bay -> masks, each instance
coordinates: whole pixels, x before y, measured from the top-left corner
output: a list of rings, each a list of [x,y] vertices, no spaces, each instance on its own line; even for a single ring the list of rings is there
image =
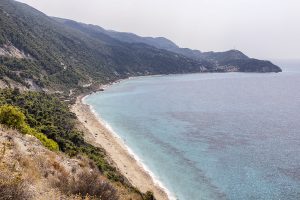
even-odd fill
[[[144,77],[133,78],[111,86],[107,90],[88,96],[85,100],[105,122],[109,124],[116,133],[140,160],[153,174],[154,178],[166,187],[173,199],[188,200],[228,199],[233,200],[249,199],[254,200],[276,200],[282,199],[289,200],[300,199],[300,61],[276,61],[283,69],[283,73],[218,73],[175,75]]]

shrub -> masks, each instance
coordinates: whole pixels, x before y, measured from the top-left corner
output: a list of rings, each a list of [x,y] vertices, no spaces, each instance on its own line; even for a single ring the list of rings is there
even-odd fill
[[[44,134],[39,132],[36,130],[30,127],[26,124],[25,124],[21,127],[20,131],[24,134],[26,134],[31,135],[35,137],[42,142],[43,145],[49,149],[53,151],[58,151],[59,149],[59,147],[57,143],[51,139],[47,138]]]
[[[0,107],[0,123],[5,125],[11,128],[15,128],[24,134],[28,134],[33,136],[40,140],[44,146],[51,150],[56,151],[60,150],[59,149],[58,145],[56,142],[51,139],[47,138],[44,134],[39,132],[35,129],[32,128],[28,125],[25,123],[26,118],[25,116],[19,108],[14,106],[8,105],[4,105]]]
[[[0,107],[0,123],[5,125],[11,128],[15,128],[18,129],[25,124],[25,116],[21,111],[19,108],[9,105],[4,105]]]
[[[146,200],[155,200],[155,198],[153,194],[153,192],[149,191],[148,190],[145,194],[143,199]]]
[[[0,199],[3,200],[27,200],[31,199],[31,196],[28,191],[28,186],[24,180],[22,179],[20,175],[15,175],[9,172],[5,171],[0,171]]]
[[[88,196],[92,197],[92,199],[107,200],[117,200],[119,199],[116,191],[113,186],[108,183],[102,178],[99,176],[99,172],[92,170],[94,171],[83,170],[82,172],[78,174],[76,178],[71,176],[67,173],[62,172],[58,177],[58,181],[55,185],[63,192],[67,194],[71,194],[78,195],[84,198]]]
[[[36,133],[33,129],[40,133],[44,134],[48,138],[56,142],[59,146],[59,150],[71,156],[81,155],[82,154],[93,160],[100,171],[108,178],[113,181],[121,183],[127,187],[131,187],[129,183],[118,171],[118,170],[107,161],[104,149],[91,145],[84,140],[83,133],[75,127],[77,123],[75,114],[71,112],[67,104],[58,99],[56,95],[51,95],[41,92],[22,92],[10,89],[2,89],[0,92],[0,105],[10,104],[20,108],[26,116],[26,123],[29,127],[23,125],[23,133],[29,134],[33,135],[41,140],[45,146],[50,147],[49,143],[45,142],[41,135]],[[54,149],[58,149],[55,144]],[[52,141],[50,144],[54,144]]]
[[[90,172],[86,170],[84,171],[78,175],[78,180],[76,184],[74,184],[73,192],[76,193],[80,194],[84,196],[89,195],[101,198],[102,199],[110,200],[114,200],[118,199],[117,195],[116,194],[116,190],[108,183],[101,178],[98,173],[94,171]]]

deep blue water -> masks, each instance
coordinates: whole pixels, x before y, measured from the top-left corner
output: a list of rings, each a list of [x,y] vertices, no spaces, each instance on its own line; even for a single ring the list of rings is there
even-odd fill
[[[169,191],[176,199],[185,200],[228,199],[233,200],[293,200],[300,199],[300,62],[278,62],[285,71],[282,73],[276,73],[260,74],[256,73],[192,74],[133,78],[114,85],[105,91],[87,97],[85,101],[92,106],[95,110],[114,130]]]

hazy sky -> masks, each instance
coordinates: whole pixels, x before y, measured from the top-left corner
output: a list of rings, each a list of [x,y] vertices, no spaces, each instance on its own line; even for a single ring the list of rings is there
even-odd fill
[[[20,0],[44,12],[48,15],[72,19],[87,23],[99,25],[105,28],[125,32],[132,32],[144,36],[162,36],[170,39],[182,47],[187,47],[201,50],[202,51],[222,51],[235,48],[241,50],[249,56],[263,59],[300,58],[300,0]]]

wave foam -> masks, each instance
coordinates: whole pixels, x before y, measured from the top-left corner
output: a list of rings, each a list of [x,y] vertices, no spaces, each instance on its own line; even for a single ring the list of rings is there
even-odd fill
[[[138,155],[136,155],[133,151],[125,142],[113,129],[111,125],[101,118],[99,114],[96,111],[93,106],[85,102],[86,99],[89,95],[86,96],[82,98],[82,103],[88,105],[91,111],[99,122],[100,123],[111,133],[112,133],[114,137],[118,138],[119,141],[124,148],[129,154],[131,156],[135,159],[138,164],[146,173],[150,175],[154,184],[161,188],[167,195],[169,199],[170,200],[177,200],[177,198],[172,194],[155,174],[144,164],[142,159],[140,159]]]

